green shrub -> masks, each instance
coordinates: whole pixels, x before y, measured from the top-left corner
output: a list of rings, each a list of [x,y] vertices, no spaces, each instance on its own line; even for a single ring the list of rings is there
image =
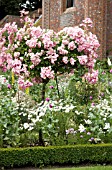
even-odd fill
[[[97,145],[81,145],[67,146],[43,147],[39,147],[19,148],[4,148],[0,149],[0,166],[3,167],[12,167],[31,166],[37,166],[58,165],[72,165],[88,163],[97,164],[107,164],[112,163],[112,144],[101,144]]]

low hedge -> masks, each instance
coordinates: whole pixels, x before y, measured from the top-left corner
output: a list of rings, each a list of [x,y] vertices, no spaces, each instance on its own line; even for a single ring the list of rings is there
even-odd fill
[[[96,145],[80,145],[68,146],[64,146],[38,147],[18,148],[0,148],[0,167],[9,167],[7,168],[14,167],[25,167],[29,166],[36,167],[52,165],[72,165],[89,163],[90,164],[111,164],[112,162],[112,144],[98,144]]]

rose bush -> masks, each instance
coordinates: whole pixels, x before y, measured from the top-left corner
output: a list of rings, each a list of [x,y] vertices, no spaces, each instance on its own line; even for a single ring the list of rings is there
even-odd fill
[[[2,28],[0,28],[0,66],[3,71],[11,70],[18,78],[18,83],[20,88],[25,89],[33,85],[33,83],[41,83],[41,82],[46,84],[50,79],[54,79],[56,75],[60,73],[69,72],[72,68],[78,70],[79,76],[83,77],[88,81],[93,84],[97,82],[98,78],[98,71],[94,69],[94,65],[98,56],[97,54],[97,50],[100,45],[97,39],[96,35],[95,35],[88,31],[88,27],[92,25],[92,21],[88,18],[84,20],[80,26],[63,28],[64,29],[57,33],[52,30],[41,29],[40,27],[35,27],[34,21],[27,16],[25,11],[21,11],[21,16],[25,23],[21,29],[17,27],[16,23],[8,23]]]

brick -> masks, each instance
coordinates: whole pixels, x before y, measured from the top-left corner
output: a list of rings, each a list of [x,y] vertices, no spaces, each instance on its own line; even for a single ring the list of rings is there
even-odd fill
[[[98,52],[99,54],[99,58],[107,57],[106,56],[106,51],[112,48],[112,4],[112,0],[75,0],[75,4],[74,7],[68,8],[66,10],[66,0],[43,0],[43,28],[46,28],[46,23],[49,23],[49,28],[54,30],[57,31],[58,31],[63,28],[69,26],[75,26],[80,24],[84,18],[88,17],[92,19],[94,24],[94,28],[90,30],[95,34],[96,34],[100,43],[101,44]],[[47,6],[46,5],[45,1],[49,2],[49,7]],[[46,11],[49,11],[49,13],[47,13],[46,17],[44,16]]]

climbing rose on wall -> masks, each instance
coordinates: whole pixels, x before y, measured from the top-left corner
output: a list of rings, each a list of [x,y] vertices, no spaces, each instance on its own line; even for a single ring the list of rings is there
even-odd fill
[[[92,21],[89,19],[84,20],[81,26],[71,27],[67,27],[57,33],[52,30],[41,29],[40,27],[35,27],[34,21],[27,16],[25,16],[26,12],[22,10],[22,22],[24,18],[25,25],[21,28],[17,27],[16,23],[9,23],[5,24],[4,28],[0,28],[0,66],[3,71],[11,70],[18,78],[18,83],[21,88],[26,88],[33,85],[33,81],[36,82],[48,82],[49,80],[54,78],[56,74],[61,73],[68,72],[72,69],[83,70],[82,76],[91,83],[96,83],[98,75],[98,71],[94,71],[94,65],[96,61],[97,57],[97,53],[96,52],[99,46],[99,43],[97,39],[96,35],[95,35],[88,31],[88,26],[92,26]]]

